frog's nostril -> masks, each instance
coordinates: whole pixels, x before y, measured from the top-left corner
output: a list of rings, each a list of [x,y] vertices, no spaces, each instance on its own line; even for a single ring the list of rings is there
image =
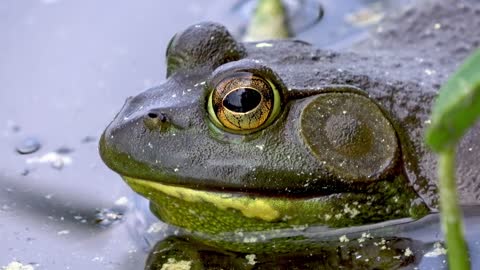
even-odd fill
[[[145,124],[150,130],[154,129],[158,129],[162,130],[166,128],[168,125],[168,118],[166,114],[162,112],[156,110],[152,110],[147,113],[144,122]]]
[[[151,119],[155,119],[163,123],[167,121],[167,115],[161,112],[151,111],[146,115]]]
[[[158,117],[158,114],[154,112],[150,112],[146,115],[148,115],[148,117],[153,119]]]

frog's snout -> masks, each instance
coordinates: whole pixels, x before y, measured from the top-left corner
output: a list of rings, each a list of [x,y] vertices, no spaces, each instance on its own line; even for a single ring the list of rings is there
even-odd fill
[[[131,169],[129,163],[124,161],[121,157],[126,156],[130,157],[130,156],[138,146],[138,140],[140,140],[148,130],[145,123],[147,118],[153,121],[153,116],[161,123],[159,114],[154,115],[150,115],[150,111],[140,110],[143,99],[139,99],[138,97],[129,97],[126,101],[121,109],[113,120],[104,131],[99,142],[99,149],[100,155],[105,164],[113,170],[121,174],[126,172]]]

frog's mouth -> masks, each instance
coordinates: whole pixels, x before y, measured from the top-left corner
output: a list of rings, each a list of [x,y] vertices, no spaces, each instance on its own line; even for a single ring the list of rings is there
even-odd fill
[[[137,192],[151,201],[151,209],[162,221],[194,231],[210,234],[216,234],[230,232],[264,231],[273,229],[294,228],[300,226],[320,225],[333,228],[337,228],[376,223],[388,220],[409,217],[418,218],[428,213],[428,207],[418,199],[414,191],[404,186],[402,177],[398,177],[392,181],[385,181],[377,193],[341,193],[309,198],[293,198],[260,196],[243,193],[197,190],[189,188],[163,184],[158,182],[124,176],[125,181]]]

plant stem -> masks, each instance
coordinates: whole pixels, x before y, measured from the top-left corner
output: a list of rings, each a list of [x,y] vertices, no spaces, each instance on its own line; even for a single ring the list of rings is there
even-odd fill
[[[290,36],[287,14],[283,2],[280,0],[258,0],[256,9],[250,21],[244,41],[255,41],[277,39],[284,39]]]
[[[442,226],[446,239],[449,269],[456,270],[466,270],[470,269],[470,263],[464,236],[463,217],[460,209],[458,205],[458,200],[456,183],[455,178],[455,146],[445,148],[439,155],[439,162],[438,166],[440,197],[440,206]]]

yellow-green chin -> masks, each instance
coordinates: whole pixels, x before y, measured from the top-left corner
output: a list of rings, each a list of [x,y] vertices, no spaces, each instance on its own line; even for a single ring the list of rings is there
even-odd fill
[[[404,180],[400,177],[392,181],[384,181],[374,193],[342,193],[312,198],[293,198],[250,195],[246,193],[232,193],[197,190],[188,188],[162,184],[157,182],[139,179],[123,177],[133,190],[150,200],[152,210],[156,216],[165,222],[197,232],[214,235],[227,233],[254,232],[286,228],[295,228],[299,226],[324,226],[336,228],[380,222],[387,220],[408,217],[418,218],[428,213],[428,209],[424,203],[419,203],[415,192],[408,187],[403,187]]]

